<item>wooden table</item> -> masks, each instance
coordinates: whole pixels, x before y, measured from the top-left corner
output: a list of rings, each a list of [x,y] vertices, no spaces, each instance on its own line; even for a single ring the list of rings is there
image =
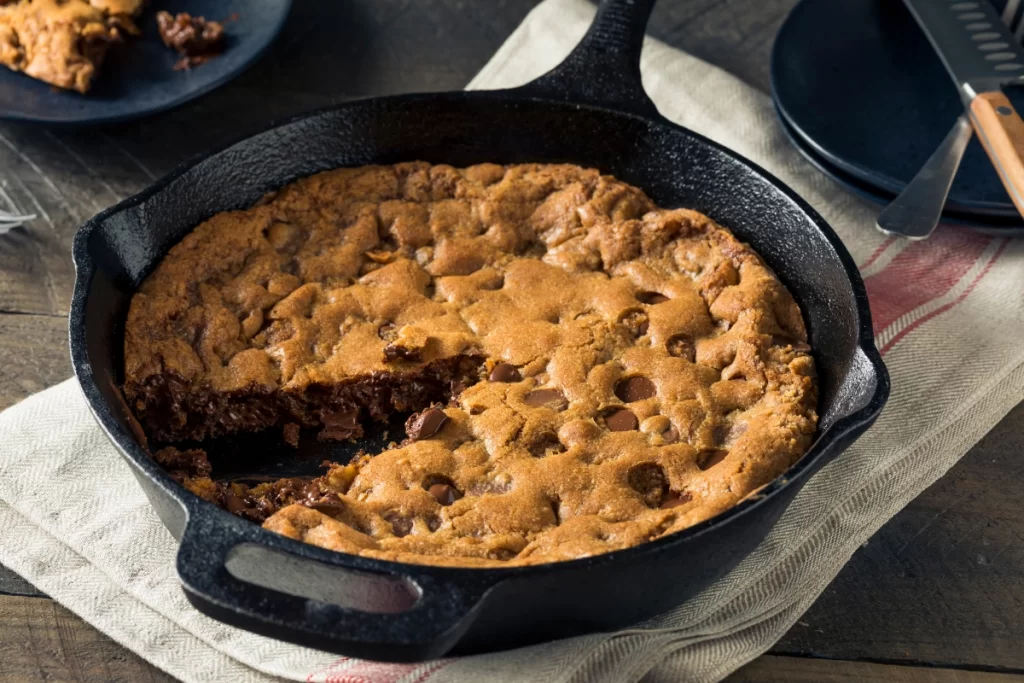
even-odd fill
[[[178,111],[130,125],[82,133],[0,123],[0,188],[22,208],[41,216],[28,227],[0,238],[0,409],[69,376],[65,321],[74,277],[69,249],[76,226],[99,210],[139,190],[184,159],[277,118],[344,99],[389,93],[462,88],[524,17],[536,0],[341,0],[323,2],[299,1],[279,42],[259,64],[236,82]],[[1018,407],[947,475],[894,518],[863,547],[797,625],[768,654],[735,674],[730,681],[1024,681],[1024,594],[1024,440],[1024,407]],[[167,681],[171,679],[0,567],[0,681],[22,683],[80,681]],[[761,89],[768,89],[768,57],[777,27],[796,0],[661,0],[650,26],[655,36],[721,66]]]

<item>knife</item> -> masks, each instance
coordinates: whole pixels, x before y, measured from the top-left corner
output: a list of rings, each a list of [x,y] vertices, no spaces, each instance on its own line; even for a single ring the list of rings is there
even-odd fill
[[[1024,122],[1001,89],[1004,84],[1024,84],[1024,52],[988,0],[903,0],[938,54],[957,87],[976,133],[1016,208],[1024,216]]]

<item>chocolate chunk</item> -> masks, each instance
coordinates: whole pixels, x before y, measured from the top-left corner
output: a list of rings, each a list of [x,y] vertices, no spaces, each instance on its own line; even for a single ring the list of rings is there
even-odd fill
[[[698,455],[697,465],[702,470],[707,470],[722,462],[729,455],[729,451],[720,449],[704,451]]]
[[[615,432],[637,430],[639,425],[637,418],[632,412],[624,408],[614,408],[605,414],[604,419],[606,425],[609,430]]]
[[[307,502],[307,506],[320,512],[328,516],[336,518],[342,515],[346,510],[344,502],[337,493],[329,492],[318,497],[308,496],[314,499]]]
[[[635,376],[618,381],[615,390],[615,395],[625,403],[629,403],[647,399],[656,395],[656,388],[652,381],[645,377],[641,376]]]
[[[378,337],[385,341],[392,342],[397,338],[397,326],[393,323],[389,322],[381,325],[378,329]]]
[[[716,445],[723,446],[729,446],[747,430],[748,425],[745,423],[738,423],[730,426],[724,425],[716,426],[713,432],[713,438]]]
[[[316,438],[320,441],[341,441],[362,436],[362,428],[358,420],[359,412],[358,407],[334,412],[324,412],[321,416],[323,428]]]
[[[427,490],[437,501],[440,505],[445,506],[451,505],[461,496],[456,489],[449,485],[445,484],[434,484]]]
[[[439,407],[434,406],[411,416],[406,422],[405,427],[408,437],[412,441],[416,441],[428,438],[436,434],[448,420],[447,416]]]
[[[448,402],[448,406],[458,406],[458,397],[466,388],[466,383],[461,380],[452,380],[449,384],[450,397]]]
[[[459,490],[451,479],[444,475],[438,474],[430,474],[425,477],[422,483],[423,488],[431,494],[440,505],[445,506],[450,505],[459,499],[463,497],[463,493]]]
[[[523,400],[525,404],[534,407],[546,406],[558,411],[564,410],[568,407],[568,403],[563,394],[556,389],[537,389],[525,395]]]
[[[414,520],[397,511],[388,511],[382,515],[382,518],[390,524],[394,535],[401,538],[409,534],[413,528]]]
[[[157,14],[158,31],[165,45],[179,52],[183,56],[175,66],[174,70],[187,69],[201,64],[212,56],[222,52],[224,41],[224,27],[219,21],[208,21],[203,17],[195,17],[183,12],[173,16],[164,10]]]
[[[403,360],[417,362],[421,360],[422,356],[421,349],[417,348],[410,348],[394,343],[390,343],[384,347],[383,353],[384,357],[384,362],[388,363],[398,360]]]
[[[226,510],[231,513],[237,515],[241,515],[249,511],[250,507],[244,500],[231,491],[226,491],[223,497],[223,504]]]
[[[630,487],[637,492],[648,506],[654,508],[660,506],[668,491],[669,487],[667,478],[662,467],[655,463],[648,462],[635,465],[627,471],[627,481]]]
[[[670,490],[659,506],[662,509],[668,509],[684,505],[692,500],[692,494],[686,491],[679,493]]]
[[[299,445],[300,427],[297,423],[289,422],[284,425],[282,431],[284,441],[290,446],[297,449]]]
[[[498,363],[492,370],[489,376],[489,381],[505,383],[517,382],[521,380],[521,376],[518,369],[514,366],[508,363]]]
[[[159,11],[157,15],[158,28],[162,40],[167,47],[174,49],[183,55],[194,57],[216,52],[221,49],[223,38],[223,25],[215,21],[208,21],[203,17],[196,17],[184,12],[173,15],[165,11]]]
[[[652,305],[665,302],[670,298],[659,293],[647,291],[638,293],[636,297],[639,301],[645,304]]]
[[[661,436],[665,443],[666,444],[672,444],[678,442],[680,438],[680,434],[678,430],[674,425],[670,424],[668,428],[662,432]]]
[[[683,358],[691,362],[695,362],[695,348],[692,339],[686,335],[678,334],[669,338],[666,345],[666,349],[670,356]]]

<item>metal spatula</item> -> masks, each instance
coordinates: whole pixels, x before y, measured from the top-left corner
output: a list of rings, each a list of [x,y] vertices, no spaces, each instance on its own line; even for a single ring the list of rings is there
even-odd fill
[[[951,185],[973,132],[973,127],[966,111],[958,119],[940,145],[899,195],[879,215],[876,226],[883,232],[916,240],[928,238],[937,226]],[[928,0],[947,11],[970,35],[969,48],[981,53],[982,58],[999,52],[1002,48],[988,49],[1000,45],[999,34],[991,31],[994,26],[983,17],[970,17],[978,11],[985,0],[977,2],[959,2],[955,0]],[[1015,46],[1019,41],[1019,32],[1024,29],[1024,23],[1015,17],[1022,0],[1008,0],[1001,18],[1015,34],[1011,43]],[[1008,73],[1006,61],[985,60],[990,61],[994,71],[1004,74]],[[996,69],[1001,63],[1003,68]]]

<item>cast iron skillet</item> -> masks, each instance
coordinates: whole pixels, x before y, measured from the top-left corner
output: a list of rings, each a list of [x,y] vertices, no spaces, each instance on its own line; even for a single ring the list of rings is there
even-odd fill
[[[855,265],[838,238],[815,211],[769,174],[720,146],[663,118],[642,90],[638,66],[644,27],[655,0],[604,0],[589,33],[560,67],[524,87],[501,91],[396,96],[352,102],[299,117],[184,165],[140,194],[96,216],[79,230],[73,243],[77,277],[70,318],[71,351],[75,370],[92,412],[131,467],[165,525],[181,542],[176,566],[187,597],[199,610],[221,621],[276,638],[362,658],[403,661],[501,649],[576,634],[621,627],[675,607],[730,570],[761,541],[811,473],[833,459],[873,422],[889,395],[888,375],[873,344],[867,298]],[[123,379],[123,325],[132,292],[172,246],[198,223],[217,212],[250,206],[265,193],[297,178],[330,168],[418,159],[461,166],[483,162],[572,162],[598,168],[644,189],[661,207],[690,206],[715,218],[753,246],[793,292],[806,317],[820,375],[820,431],[810,453],[757,496],[698,526],[638,547],[574,561],[510,569],[441,568],[394,563],[336,553],[281,537],[233,516],[185,491],[151,460],[134,436],[117,386]],[[265,437],[237,442],[253,462],[272,463],[282,452]],[[332,457],[341,458],[355,449],[338,446]]]

